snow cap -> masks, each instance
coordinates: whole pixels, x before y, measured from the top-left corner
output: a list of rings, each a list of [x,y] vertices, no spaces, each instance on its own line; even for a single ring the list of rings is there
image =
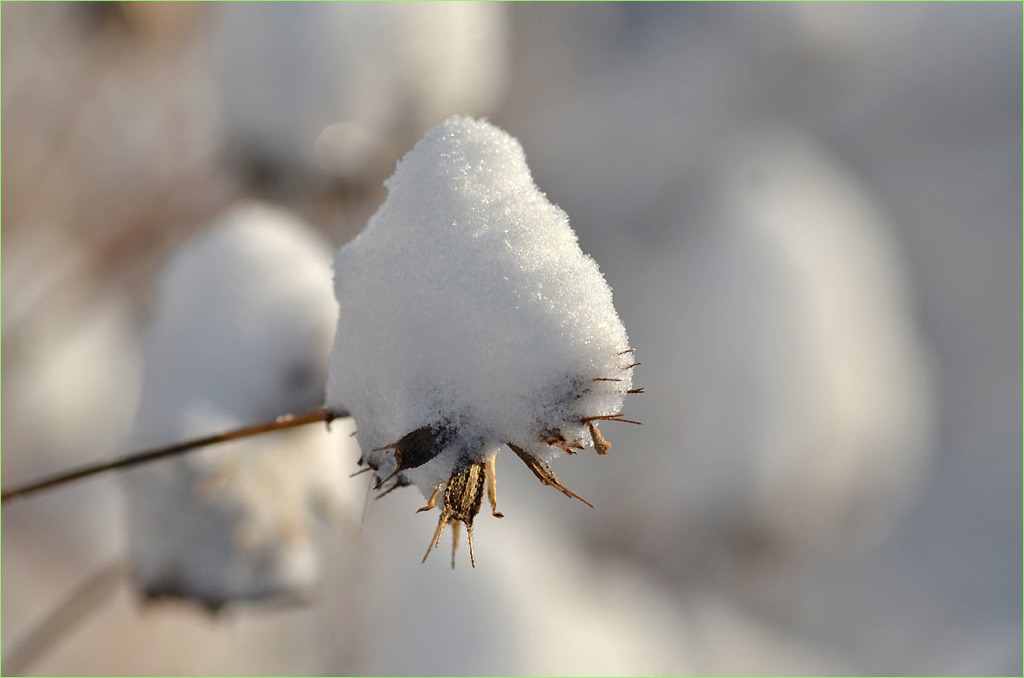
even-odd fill
[[[328,351],[338,312],[330,291],[330,248],[309,226],[288,213],[256,202],[235,205],[214,227],[185,244],[174,256],[159,279],[155,308],[144,342],[145,378],[132,441],[136,447],[158,446],[256,423],[287,413],[300,413],[318,406],[322,399]],[[319,578],[320,562],[314,531],[314,516],[337,513],[352,502],[343,451],[348,442],[339,424],[332,433],[311,427],[237,441],[131,469],[122,475],[127,501],[128,547],[133,583],[145,596],[190,598],[213,608],[233,602],[276,602],[309,598]]]
[[[587,419],[618,414],[631,383],[631,354],[626,332],[613,306],[611,291],[593,259],[582,252],[564,211],[550,202],[534,183],[519,141],[486,121],[454,116],[431,130],[405,155],[386,184],[389,194],[364,231],[335,257],[335,291],[345,322],[339,325],[330,359],[326,396],[328,407],[353,413],[364,458],[384,479],[395,470],[398,450],[408,453],[397,482],[417,484],[426,496],[469,463],[490,459],[507,442],[543,463],[563,451],[570,452],[592,443]],[[416,445],[395,445],[413,432]],[[409,453],[416,457],[415,469],[408,462]]]

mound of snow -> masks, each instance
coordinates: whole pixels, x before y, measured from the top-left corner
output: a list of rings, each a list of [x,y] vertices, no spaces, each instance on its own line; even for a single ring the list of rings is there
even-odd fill
[[[258,205],[236,207],[221,223],[183,248],[160,279],[156,309],[145,343],[145,379],[132,443],[139,447],[163,445],[317,407],[322,400],[328,350],[338,310],[330,292],[330,250],[301,223],[286,214]],[[316,427],[234,442],[126,472],[131,563],[136,584],[145,595],[192,597],[214,607],[233,600],[306,597],[317,578],[319,566],[312,533],[311,509],[330,512],[346,498],[340,430],[331,435]]]
[[[350,411],[355,419],[364,460],[384,480],[393,476],[398,485],[416,484],[426,496],[437,497],[449,481],[464,471],[474,476],[465,488],[476,492],[493,469],[472,472],[473,465],[488,464],[503,445],[509,444],[541,480],[571,494],[555,480],[547,462],[563,452],[573,453],[596,441],[601,454],[608,448],[591,422],[618,417],[629,389],[634,358],[608,286],[594,261],[581,251],[566,215],[535,186],[519,142],[487,122],[455,117],[430,130],[402,160],[386,184],[389,195],[362,233],[339,252],[335,260],[335,291],[345,322],[339,325],[330,359],[326,406]],[[440,528],[447,520],[471,523],[481,497],[470,497],[465,511],[457,511],[458,493],[449,485]]]

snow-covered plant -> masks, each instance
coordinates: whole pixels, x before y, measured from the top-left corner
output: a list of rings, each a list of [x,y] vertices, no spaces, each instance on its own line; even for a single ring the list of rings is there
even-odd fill
[[[401,161],[386,184],[389,194],[364,231],[335,258],[335,292],[342,312],[329,363],[326,404],[329,409],[346,409],[355,417],[363,463],[374,471],[383,492],[414,483],[429,501],[422,511],[440,505],[440,518],[426,555],[438,544],[445,525],[452,524],[456,545],[460,523],[466,524],[473,561],[472,527],[486,488],[495,517],[495,455],[508,445],[541,482],[580,499],[557,480],[549,461],[592,445],[600,455],[610,449],[597,427],[600,421],[622,421],[623,396],[633,392],[631,372],[637,363],[613,304],[611,291],[593,259],[582,252],[564,211],[549,202],[533,181],[519,141],[487,122],[456,116],[429,131]]]
[[[366,179],[388,169],[377,162],[413,140],[416,134],[451,110],[482,115],[497,108],[506,81],[506,9],[502,3],[363,3],[333,2],[301,4],[219,5],[212,26],[215,48],[211,65],[211,93],[226,142],[272,168],[310,180],[328,173],[346,180]]]
[[[284,212],[251,203],[234,208],[222,222],[180,249],[160,278],[153,317],[145,341],[145,377],[132,442],[138,446],[156,446],[316,407],[322,402],[327,356],[338,311],[330,290],[330,248],[306,226]],[[129,555],[134,583],[144,595],[193,598],[213,608],[230,601],[288,599],[307,596],[318,577],[319,564],[312,533],[312,513],[329,513],[346,499],[340,431],[326,436],[322,430],[303,429],[239,441],[129,471],[124,477],[128,503]]]

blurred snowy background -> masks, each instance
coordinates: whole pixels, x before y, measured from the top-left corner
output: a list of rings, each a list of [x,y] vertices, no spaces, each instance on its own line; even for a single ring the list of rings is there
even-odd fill
[[[38,658],[21,654],[26,635],[82,584],[129,552],[125,499],[117,477],[95,479],[10,505],[3,510],[3,670],[48,674],[699,674],[748,673],[1021,674],[1021,8],[1020,4],[484,4],[46,4],[4,4],[2,12],[3,104],[3,483],[7,486],[66,467],[127,452],[138,435],[146,327],[162,316],[157,293],[160,272],[182,246],[246,200],[259,199],[309,224],[334,249],[356,234],[384,197],[382,182],[423,131],[454,113],[486,116],[521,140],[539,187],[568,212],[583,246],[602,266],[642,366],[635,377],[647,392],[627,404],[644,427],[605,426],[613,453],[558,462],[559,478],[598,506],[594,511],[541,486],[509,453],[498,457],[502,522],[482,514],[476,525],[477,568],[450,570],[444,554],[419,564],[437,517],[414,514],[423,499],[411,488],[360,509],[367,479],[337,475],[341,517],[316,527],[320,578],[304,605],[226,607],[215,615],[182,601],[143,604],[124,576],[108,587],[84,621]],[[252,398],[258,374],[238,386],[236,420],[285,394]],[[182,335],[216,338],[217,310],[205,305]],[[344,470],[354,469],[358,453],[343,435],[335,446]],[[182,344],[173,342],[160,368],[190,363]],[[269,358],[248,371],[285,369]]]

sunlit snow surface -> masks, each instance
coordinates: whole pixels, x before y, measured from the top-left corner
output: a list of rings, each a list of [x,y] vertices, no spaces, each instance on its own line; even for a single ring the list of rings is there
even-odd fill
[[[535,186],[518,141],[487,122],[455,117],[430,130],[402,160],[387,184],[388,196],[363,233],[340,251],[335,261],[335,288],[342,315],[330,360],[327,394],[328,407],[348,410],[354,415],[365,460],[385,478],[395,467],[393,451],[379,449],[422,427],[433,426],[452,432],[434,459],[398,475],[398,481],[417,484],[426,495],[466,463],[492,456],[504,443],[513,443],[545,462],[560,450],[543,441],[559,432],[568,443],[592,444],[583,418],[619,414],[630,383],[633,360],[625,330],[612,304],[611,292],[595,262],[581,251],[566,215]]]

